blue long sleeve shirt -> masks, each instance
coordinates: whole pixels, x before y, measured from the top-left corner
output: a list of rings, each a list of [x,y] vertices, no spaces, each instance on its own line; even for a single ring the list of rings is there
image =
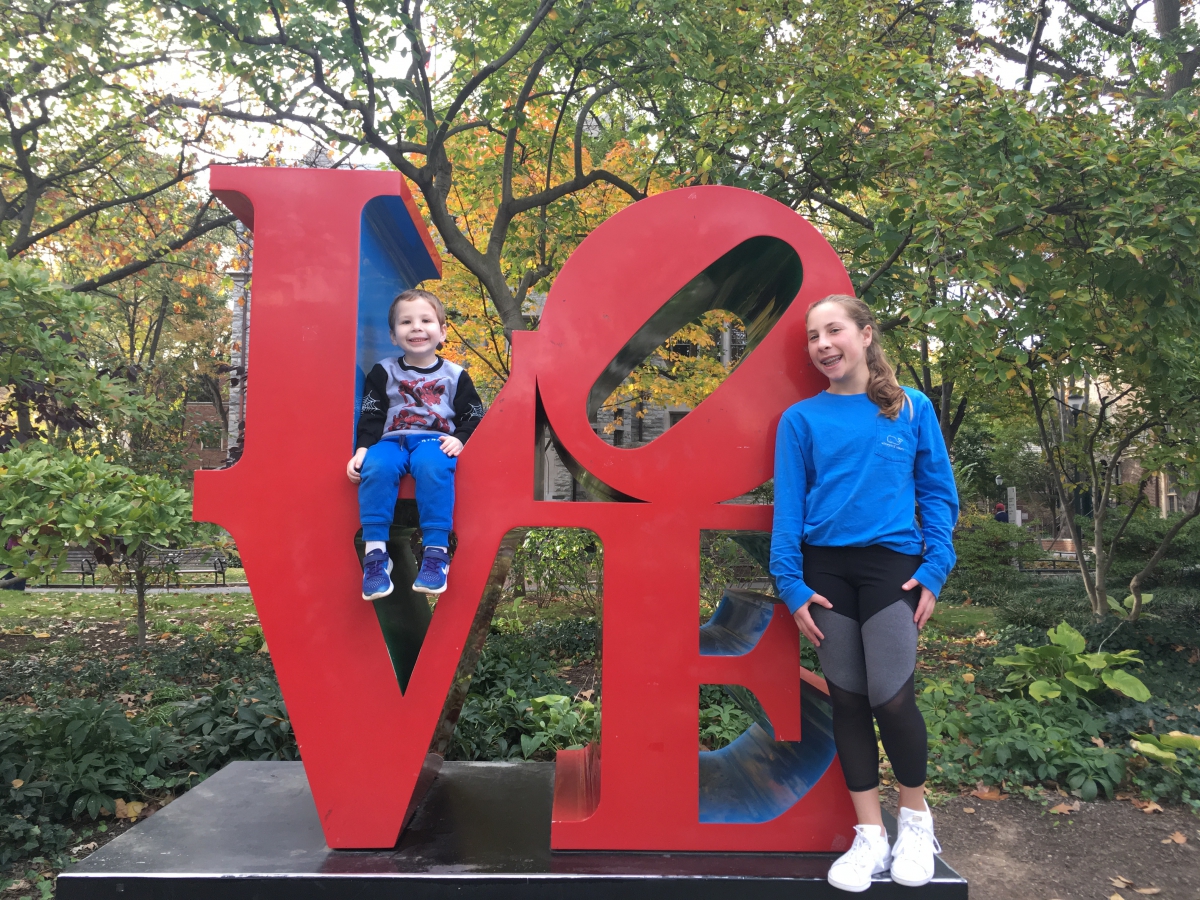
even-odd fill
[[[884,416],[866,394],[838,395],[824,392],[793,405],[782,416],[776,439],[771,571],[780,595],[794,614],[815,592],[804,582],[801,544],[835,547],[883,546],[902,553],[924,557],[914,577],[935,595],[939,593],[956,560],[951,534],[958,515],[957,493],[950,461],[931,402],[924,394],[906,387],[912,406],[905,404],[895,421]]]

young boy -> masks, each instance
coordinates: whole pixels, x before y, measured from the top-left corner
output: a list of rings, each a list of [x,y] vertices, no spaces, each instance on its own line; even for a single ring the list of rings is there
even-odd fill
[[[446,337],[446,315],[442,303],[430,292],[413,289],[399,293],[389,309],[390,340],[401,349],[401,357],[385,359],[373,367],[365,381],[356,440],[356,451],[346,468],[351,483],[359,484],[359,505],[365,550],[362,599],[370,601],[388,596],[394,589],[389,575],[393,566],[385,550],[402,475],[412,473],[416,483],[416,499],[425,550],[414,591],[436,595],[446,590],[449,561],[448,546],[453,514],[455,462],[464,444],[484,414],[483,405],[465,369],[436,355]]]

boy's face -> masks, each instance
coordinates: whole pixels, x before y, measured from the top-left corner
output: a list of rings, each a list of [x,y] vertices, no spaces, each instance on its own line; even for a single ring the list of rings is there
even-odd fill
[[[439,343],[444,342],[446,335],[446,327],[439,322],[436,312],[428,301],[419,298],[402,302],[397,306],[395,323],[391,335],[393,343],[401,349],[406,357],[421,359],[432,359]]]

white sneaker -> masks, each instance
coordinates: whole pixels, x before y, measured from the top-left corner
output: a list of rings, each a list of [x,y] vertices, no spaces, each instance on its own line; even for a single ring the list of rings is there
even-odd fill
[[[932,815],[927,805],[924,812],[902,808],[898,820],[897,839],[892,850],[891,873],[892,881],[905,886],[919,887],[928,883],[933,877],[935,862],[934,854],[942,851],[934,835]]]
[[[885,873],[891,864],[891,852],[886,833],[881,827],[873,825],[855,825],[856,836],[850,849],[831,865],[827,879],[833,887],[850,892],[861,892],[870,887],[873,875]]]

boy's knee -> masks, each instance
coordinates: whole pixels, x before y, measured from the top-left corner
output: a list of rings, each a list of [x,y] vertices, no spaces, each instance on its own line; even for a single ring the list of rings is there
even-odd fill
[[[398,477],[398,467],[395,461],[389,458],[389,455],[384,452],[376,452],[374,447],[368,450],[359,473],[364,480],[382,477]]]

